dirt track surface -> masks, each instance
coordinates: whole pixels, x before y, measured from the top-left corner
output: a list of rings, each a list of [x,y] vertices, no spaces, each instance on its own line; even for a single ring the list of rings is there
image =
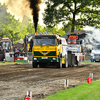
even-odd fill
[[[51,94],[55,93],[61,90],[64,90],[64,81],[65,79],[69,79],[69,87],[73,87],[77,85],[79,85],[85,82],[87,82],[87,79],[89,75],[89,73],[93,73],[93,80],[95,80],[100,79],[100,65],[98,64],[84,64],[79,67],[73,67],[58,69],[50,66],[45,68],[32,68],[31,64],[21,64],[17,65],[0,65],[0,100],[24,100],[27,91],[32,91],[32,95],[33,99],[31,100],[41,100],[39,99],[44,98]]]

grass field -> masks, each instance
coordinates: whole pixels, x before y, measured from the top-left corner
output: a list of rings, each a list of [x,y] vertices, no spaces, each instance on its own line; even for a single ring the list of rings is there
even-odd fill
[[[92,64],[100,64],[100,62],[91,62],[90,60],[86,60],[83,62],[81,63]]]
[[[86,83],[84,83],[79,86],[75,86],[77,87],[67,89],[67,93],[65,90],[61,90],[61,91],[52,95],[51,95],[44,99],[40,99],[43,100],[100,100],[100,80],[96,81],[94,81],[90,84]]]
[[[5,62],[5,63],[2,61],[0,61],[0,64],[15,64],[15,62]]]
[[[0,65],[11,64],[16,64],[20,63],[21,64],[23,62],[5,62],[5,63],[2,61],[0,61]]]

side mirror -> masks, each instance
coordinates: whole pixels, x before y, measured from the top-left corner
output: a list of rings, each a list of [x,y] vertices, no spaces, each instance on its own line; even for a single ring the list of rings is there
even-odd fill
[[[80,44],[82,44],[83,43],[81,39]]]
[[[60,44],[62,44],[62,41],[60,39]]]

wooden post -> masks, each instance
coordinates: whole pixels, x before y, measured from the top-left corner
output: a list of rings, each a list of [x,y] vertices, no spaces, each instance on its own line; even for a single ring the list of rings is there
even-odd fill
[[[66,85],[65,91],[67,92],[67,87]]]

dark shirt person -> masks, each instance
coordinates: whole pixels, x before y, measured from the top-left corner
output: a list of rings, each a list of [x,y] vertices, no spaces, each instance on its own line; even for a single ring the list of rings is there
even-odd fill
[[[19,50],[17,48],[15,52],[15,57],[18,57],[19,55]]]
[[[23,49],[19,50],[20,57],[21,56],[23,56]]]

